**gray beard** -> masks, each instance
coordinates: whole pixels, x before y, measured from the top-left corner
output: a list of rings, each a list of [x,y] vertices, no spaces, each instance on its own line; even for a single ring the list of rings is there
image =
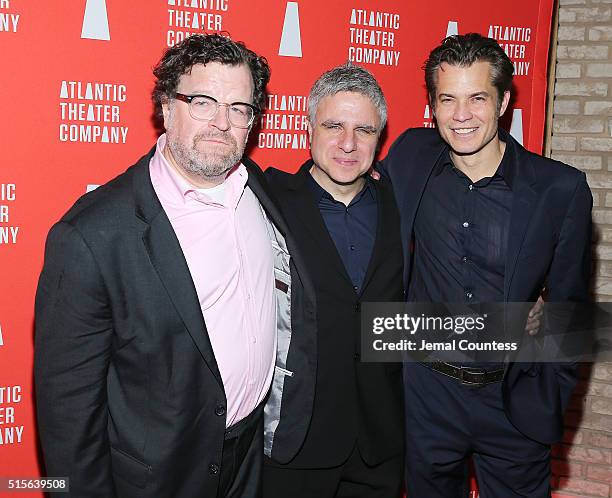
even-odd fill
[[[230,142],[233,150],[228,154],[222,155],[218,153],[206,152],[202,152],[197,149],[197,141],[204,136],[195,136],[192,147],[188,148],[172,139],[168,138],[168,146],[176,163],[187,172],[201,178],[206,181],[215,180],[227,174],[227,172],[239,162],[244,152],[245,145],[239,146],[231,135],[222,135],[224,139]]]

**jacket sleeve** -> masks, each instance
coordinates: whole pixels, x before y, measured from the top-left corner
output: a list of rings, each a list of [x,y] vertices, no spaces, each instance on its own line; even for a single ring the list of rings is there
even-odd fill
[[[547,279],[547,299],[552,302],[587,302],[589,295],[589,283],[591,271],[591,218],[592,196],[583,172],[576,185],[563,221],[561,227]]]
[[[108,409],[106,390],[106,379],[110,361],[113,329],[109,299],[100,270],[89,247],[79,232],[68,223],[60,222],[53,227],[47,239],[44,267],[38,283],[35,314],[35,378],[38,427],[48,476],[69,477],[70,496],[115,498],[111,468],[110,449],[107,431]]]
[[[545,306],[544,321],[552,336],[547,339],[554,339],[553,343],[546,347],[546,351],[555,351],[564,362],[553,365],[560,388],[559,392],[562,412],[566,409],[577,381],[575,361],[580,360],[576,346],[590,344],[591,326],[586,305],[570,303],[586,303],[589,299],[589,285],[591,270],[591,218],[592,196],[584,174],[581,174],[569,203],[560,231],[547,279],[547,300],[551,303],[559,303],[557,308],[552,304],[552,311]]]

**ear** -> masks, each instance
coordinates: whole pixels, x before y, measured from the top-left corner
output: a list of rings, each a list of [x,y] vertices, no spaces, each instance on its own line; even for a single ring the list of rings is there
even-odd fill
[[[169,101],[167,98],[161,103],[162,115],[163,113],[164,128],[168,129],[167,128],[167,125],[169,122],[170,111],[169,106]]]
[[[510,98],[510,91],[505,91],[504,94],[501,105],[499,115],[500,117],[503,116],[508,106]]]
[[[308,140],[311,145],[312,143],[312,125],[309,121],[307,129],[308,136]]]

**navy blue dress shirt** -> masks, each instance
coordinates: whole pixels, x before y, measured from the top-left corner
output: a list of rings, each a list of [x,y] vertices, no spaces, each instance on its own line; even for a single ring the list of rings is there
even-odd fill
[[[376,237],[378,211],[375,188],[370,177],[366,175],[364,187],[347,206],[341,202],[337,201],[310,176],[310,182],[318,208],[342,261],[356,293],[360,293],[371,257]]]
[[[513,198],[509,172],[513,165],[508,146],[495,175],[473,182],[452,163],[449,152],[444,156],[433,170],[422,197],[414,224],[414,264],[410,281],[408,299],[413,302],[480,303],[503,302],[506,254]]]

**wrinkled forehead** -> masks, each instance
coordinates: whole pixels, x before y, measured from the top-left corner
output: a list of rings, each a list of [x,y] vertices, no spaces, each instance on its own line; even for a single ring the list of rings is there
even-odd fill
[[[378,110],[374,102],[369,96],[359,92],[346,91],[342,91],[324,97],[320,100],[316,109],[316,114],[315,119],[319,121],[327,119],[332,119],[343,122],[352,122],[356,121],[368,124],[374,126],[379,126],[382,120]]]

